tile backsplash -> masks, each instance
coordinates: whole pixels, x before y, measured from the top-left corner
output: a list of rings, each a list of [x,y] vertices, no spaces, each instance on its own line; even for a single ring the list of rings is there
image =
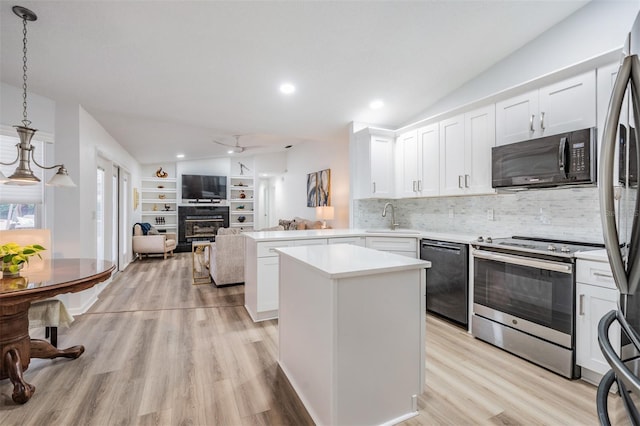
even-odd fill
[[[460,233],[496,237],[518,235],[586,242],[602,243],[603,239],[599,208],[598,188],[594,187],[535,190],[491,195],[445,197],[431,198],[354,200],[354,228],[389,228],[391,221],[390,213],[385,219],[381,216],[385,203],[390,201],[395,207],[397,221],[401,227],[428,231]]]

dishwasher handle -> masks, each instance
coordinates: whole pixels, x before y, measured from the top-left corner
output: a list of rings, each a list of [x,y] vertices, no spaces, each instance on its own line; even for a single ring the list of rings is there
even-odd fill
[[[426,241],[424,239],[421,243],[421,248],[431,248],[443,250],[454,251],[458,254],[461,252],[464,246],[460,244],[442,242],[432,241]]]

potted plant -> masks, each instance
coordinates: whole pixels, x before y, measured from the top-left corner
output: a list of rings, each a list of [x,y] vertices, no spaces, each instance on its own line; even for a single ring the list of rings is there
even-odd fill
[[[23,268],[24,264],[29,262],[29,257],[36,255],[41,258],[40,252],[47,249],[37,244],[21,246],[14,242],[10,242],[0,246],[0,258],[2,261],[2,267],[3,277],[5,278],[19,275],[19,271]]]

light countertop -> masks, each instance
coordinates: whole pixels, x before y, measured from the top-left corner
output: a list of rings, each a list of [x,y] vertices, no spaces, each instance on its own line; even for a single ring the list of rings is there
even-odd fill
[[[598,261],[604,262],[608,262],[608,257],[606,249],[600,249],[598,250],[593,250],[580,252],[576,252],[575,257],[578,259]]]
[[[337,245],[325,245],[290,247],[275,249],[278,253],[305,264],[331,279],[335,279],[414,269],[431,268],[431,262],[409,257],[347,244],[339,244]]]
[[[422,239],[423,238],[468,244],[477,239],[477,235],[425,231],[400,228],[392,231],[388,229],[326,229],[304,230],[280,231],[260,231],[243,233],[245,236],[257,241],[268,241],[289,240],[315,238],[361,237],[398,237]]]

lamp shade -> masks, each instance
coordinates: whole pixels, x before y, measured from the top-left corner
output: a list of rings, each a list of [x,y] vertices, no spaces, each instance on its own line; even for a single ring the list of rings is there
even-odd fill
[[[48,186],[61,187],[75,187],[75,184],[69,176],[66,169],[63,166],[58,169],[58,171],[47,183]]]
[[[334,207],[332,206],[318,206],[320,207],[316,207],[316,218],[319,220],[333,220],[334,218]]]

